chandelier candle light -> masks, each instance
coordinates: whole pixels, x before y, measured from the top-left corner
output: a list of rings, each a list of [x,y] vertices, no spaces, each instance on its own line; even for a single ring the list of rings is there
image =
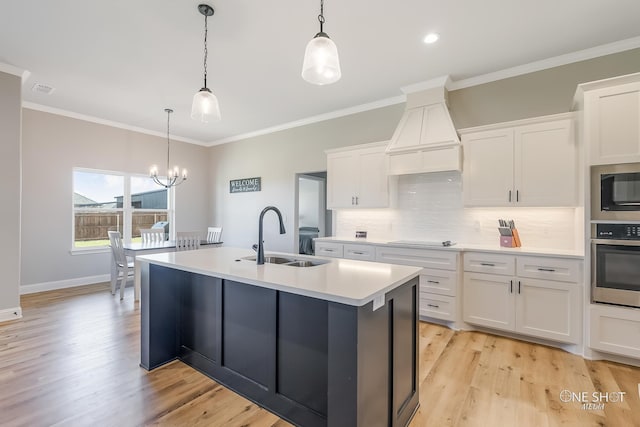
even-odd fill
[[[302,76],[304,80],[312,84],[321,85],[330,84],[338,81],[341,77],[341,73],[337,48],[335,44],[323,30],[323,25],[325,21],[323,10],[324,0],[321,0],[320,14],[318,17],[320,24],[320,30],[308,44],[306,47],[302,70]]]
[[[204,86],[194,95],[192,105],[191,118],[205,123],[210,122],[219,121],[221,118],[219,106],[217,98],[207,86],[207,58],[208,54],[207,45],[207,36],[208,32],[207,21],[207,17],[214,15],[214,9],[210,6],[206,4],[201,4],[197,6],[199,11],[205,18],[204,47]]]
[[[187,170],[183,168],[182,176],[180,177],[178,165],[171,170],[169,165],[170,159],[170,149],[169,126],[170,115],[174,111],[168,108],[164,110],[167,114],[167,175],[164,183],[158,175],[158,167],[154,164],[150,170],[150,176],[156,184],[168,189],[173,186],[177,186],[187,180]]]

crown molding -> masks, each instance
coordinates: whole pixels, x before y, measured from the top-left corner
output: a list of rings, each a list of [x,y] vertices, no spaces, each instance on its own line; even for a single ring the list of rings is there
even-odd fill
[[[167,137],[166,133],[129,125],[114,121],[104,119],[57,108],[31,102],[23,101],[22,106],[24,108],[53,114],[89,122],[108,126],[140,133],[154,136]],[[209,146],[205,142],[175,135],[171,135],[171,140],[184,142],[202,146]]]
[[[634,49],[640,47],[640,37],[635,37],[574,52],[506,69],[453,82],[447,87],[451,91],[466,88],[526,74],[595,58]]]
[[[384,107],[392,105],[400,104],[406,101],[406,96],[401,95],[394,97],[388,98],[335,111],[305,118],[300,120],[294,121],[271,127],[251,132],[221,139],[210,142],[207,146],[214,146],[259,136],[276,132],[293,128],[337,118]]]

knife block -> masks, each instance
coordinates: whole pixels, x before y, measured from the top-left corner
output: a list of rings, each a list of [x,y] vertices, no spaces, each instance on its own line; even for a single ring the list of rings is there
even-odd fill
[[[500,236],[500,246],[503,247],[521,247],[521,243],[517,229],[513,228],[515,229],[512,229],[512,236]]]
[[[514,240],[512,236],[500,236],[500,246],[503,247],[515,247],[514,244]]]

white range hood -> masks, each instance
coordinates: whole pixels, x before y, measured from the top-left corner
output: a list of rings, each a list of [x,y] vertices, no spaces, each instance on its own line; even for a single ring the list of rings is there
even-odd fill
[[[446,86],[450,80],[447,76],[421,84],[402,89],[407,95],[406,110],[386,150],[389,157],[388,174],[395,175],[444,171],[461,171],[461,158],[460,141],[450,116],[447,105],[447,93]]]

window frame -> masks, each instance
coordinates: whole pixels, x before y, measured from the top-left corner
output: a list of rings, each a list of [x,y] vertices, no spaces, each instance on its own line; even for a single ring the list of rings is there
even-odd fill
[[[134,212],[153,212],[164,211],[164,209],[142,209],[131,207],[131,177],[145,177],[149,179],[147,174],[143,174],[79,167],[72,167],[71,216],[71,254],[84,254],[108,252],[110,249],[108,244],[99,246],[79,247],[75,247],[75,221],[76,213],[81,212],[122,212],[123,221],[122,228],[123,241],[130,244],[132,236],[133,218]],[[124,181],[123,192],[123,204],[122,208],[104,208],[90,209],[76,208],[74,204],[73,195],[75,191],[74,172],[80,172],[118,176],[122,176]],[[174,236],[175,206],[175,194],[174,187],[167,188],[167,218],[169,222],[169,234],[171,240]]]

